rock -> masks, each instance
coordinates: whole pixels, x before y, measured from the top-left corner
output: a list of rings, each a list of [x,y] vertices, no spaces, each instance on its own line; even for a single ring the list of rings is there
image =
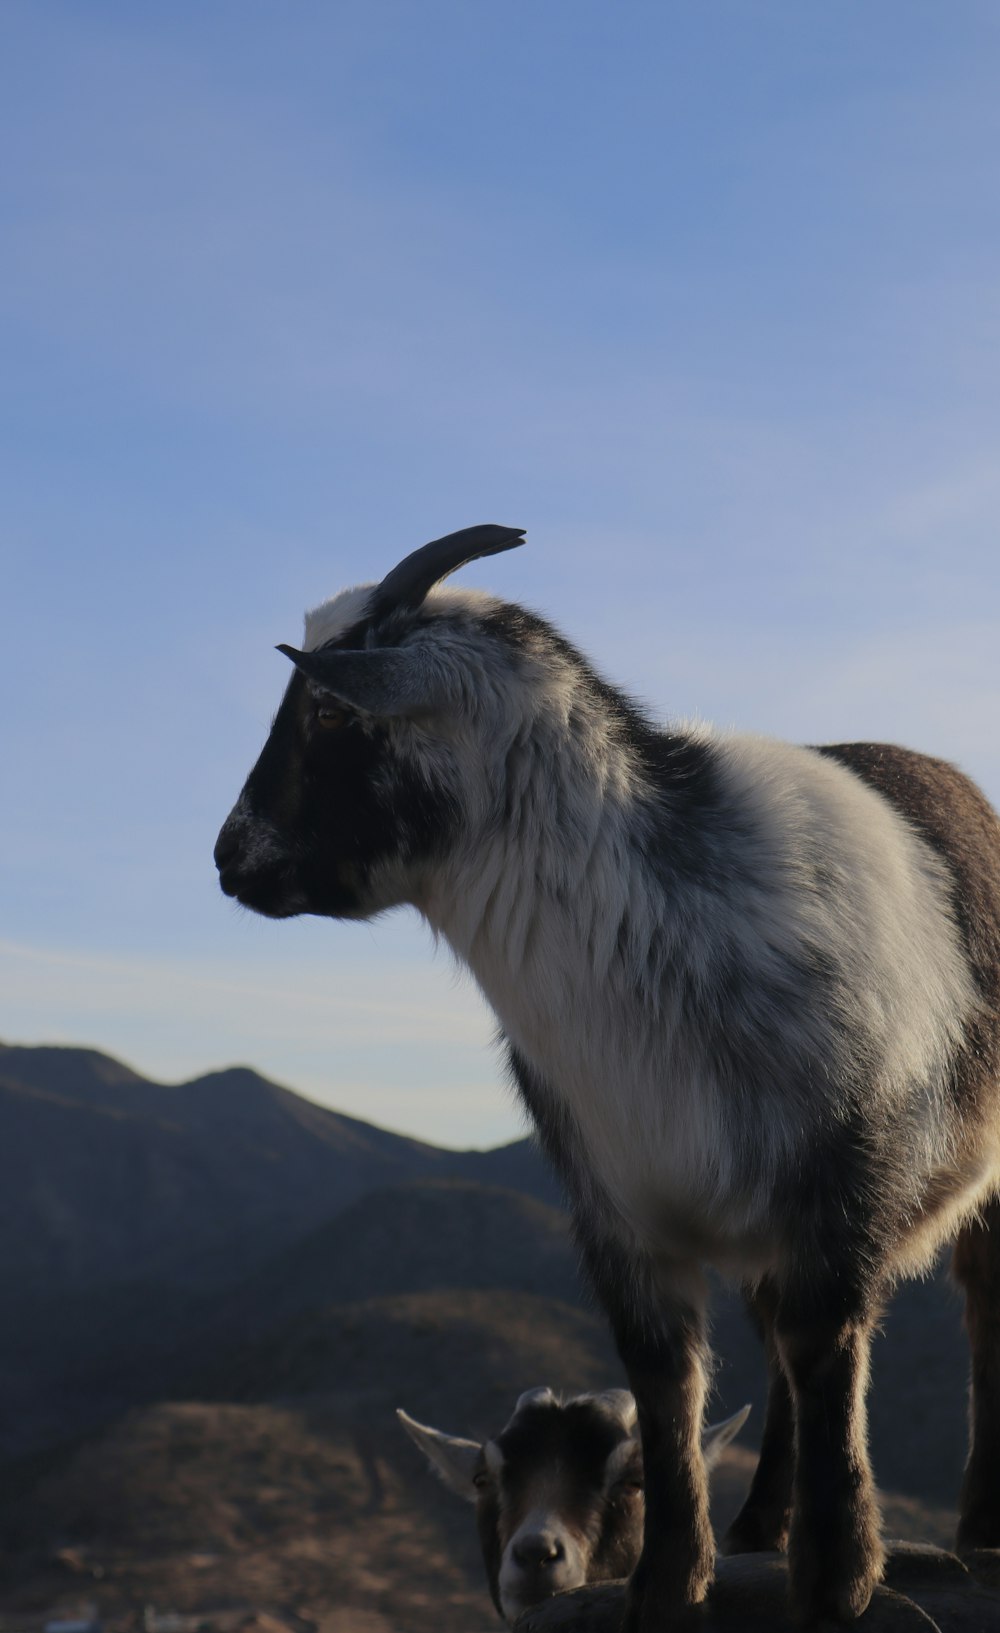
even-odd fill
[[[993,1588],[1000,1589],[1000,1550],[984,1549],[978,1549],[967,1552],[963,1557],[966,1568],[981,1584]]]
[[[952,1585],[962,1583],[968,1585],[970,1578],[966,1565],[954,1554],[932,1545],[896,1540],[885,1542],[887,1557],[884,1581],[886,1586],[904,1592],[923,1585],[938,1586],[945,1583]]]
[[[853,1626],[861,1633],[1000,1633],[1000,1552],[982,1550],[964,1563],[954,1555],[935,1547],[907,1543],[890,1543],[884,1584],[877,1589],[865,1615]],[[787,1562],[778,1554],[735,1555],[718,1561],[716,1581],[692,1625],[700,1633],[801,1633],[792,1619],[787,1605]],[[620,1581],[560,1594],[525,1612],[515,1623],[515,1633],[618,1633],[627,1584]]]
[[[560,1593],[523,1613],[514,1624],[514,1633],[554,1633],[558,1630],[569,1630],[573,1633],[616,1633],[624,1601],[626,1582],[620,1581]]]

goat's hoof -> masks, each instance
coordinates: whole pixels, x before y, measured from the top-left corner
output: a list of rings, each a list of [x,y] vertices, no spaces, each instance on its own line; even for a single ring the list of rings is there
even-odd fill
[[[647,1580],[639,1584],[633,1576],[628,1589],[620,1633],[662,1633],[666,1630],[683,1629],[698,1624],[700,1607],[711,1585],[712,1572],[700,1574],[688,1582],[684,1593],[657,1591],[656,1585]]]
[[[824,1527],[792,1529],[788,1566],[792,1618],[805,1627],[826,1622],[856,1622],[866,1611],[886,1569],[886,1557],[874,1507],[864,1503],[855,1514],[855,1525],[829,1536]]]
[[[790,1597],[792,1616],[798,1625],[806,1628],[831,1622],[850,1623],[861,1617],[866,1611],[881,1580],[881,1570],[869,1570],[835,1581],[824,1571],[823,1578],[804,1587],[792,1580]]]

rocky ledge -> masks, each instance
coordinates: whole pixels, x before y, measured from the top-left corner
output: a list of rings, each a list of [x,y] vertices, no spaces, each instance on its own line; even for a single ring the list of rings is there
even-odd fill
[[[890,1543],[886,1575],[864,1616],[852,1626],[863,1633],[1000,1633],[1000,1551],[979,1551],[963,1559],[930,1545]],[[785,1558],[774,1553],[720,1558],[715,1582],[706,1602],[690,1620],[697,1633],[800,1633],[787,1607]],[[617,1582],[560,1594],[524,1613],[515,1624],[514,1633],[618,1633],[626,1584]]]

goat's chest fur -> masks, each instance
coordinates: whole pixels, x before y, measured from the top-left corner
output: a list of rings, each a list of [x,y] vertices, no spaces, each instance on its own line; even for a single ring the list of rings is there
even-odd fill
[[[775,1262],[796,1222],[786,1200],[787,1179],[856,1120],[886,1130],[915,1211],[928,1182],[955,1157],[948,1083],[954,1055],[976,996],[951,912],[947,871],[896,810],[852,773],[814,753],[755,738],[719,737],[709,742],[714,798],[694,814],[637,782],[535,847],[509,842],[499,867],[467,877],[461,907],[439,926],[473,969],[517,1058],[531,1069],[520,1085],[544,1139],[548,1124],[573,1190],[599,1199],[628,1234],[659,1258],[706,1261],[747,1274]],[[572,790],[556,794],[562,811],[572,808]]]

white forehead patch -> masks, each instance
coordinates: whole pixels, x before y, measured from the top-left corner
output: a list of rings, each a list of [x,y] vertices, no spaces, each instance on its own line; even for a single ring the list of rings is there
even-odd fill
[[[305,614],[304,650],[314,650],[343,634],[365,616],[375,584],[367,584],[344,590]]]
[[[305,614],[304,650],[314,650],[341,636],[367,615],[373,593],[378,587],[374,584],[365,584],[344,590]],[[473,615],[501,604],[483,591],[452,587],[433,587],[423,603],[431,612]]]

